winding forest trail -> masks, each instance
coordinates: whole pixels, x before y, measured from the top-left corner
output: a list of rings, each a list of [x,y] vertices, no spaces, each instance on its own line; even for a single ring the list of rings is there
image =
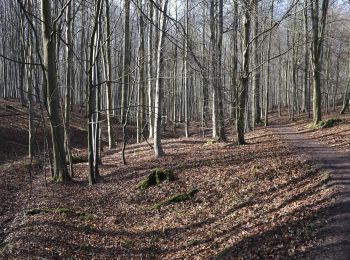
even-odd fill
[[[310,253],[312,259],[350,259],[350,159],[350,154],[320,143],[320,142],[313,140],[313,138],[289,125],[272,126],[271,130],[289,145],[295,149],[297,153],[303,154],[317,169],[328,172],[331,180],[327,185],[334,186],[336,195],[329,211],[330,216],[325,227],[320,231],[319,236],[323,242]]]

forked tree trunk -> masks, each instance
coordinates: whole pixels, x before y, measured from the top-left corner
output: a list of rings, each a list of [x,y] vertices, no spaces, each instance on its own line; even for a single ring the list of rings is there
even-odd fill
[[[96,115],[94,114],[98,111],[95,111],[96,105],[96,86],[94,86],[95,66],[96,49],[97,35],[101,3],[102,0],[95,0],[94,2],[95,12],[93,26],[89,44],[89,56],[88,79],[88,151],[89,171],[88,178],[90,186],[96,182],[96,175],[98,175],[95,170],[97,162],[95,162],[95,158],[96,148],[95,142],[96,140],[94,135],[95,133],[95,121]]]

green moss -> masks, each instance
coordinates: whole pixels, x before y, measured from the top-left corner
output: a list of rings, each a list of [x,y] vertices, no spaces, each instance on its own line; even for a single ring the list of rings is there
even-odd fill
[[[86,213],[78,213],[78,219],[82,221],[91,221],[94,217],[92,214]]]
[[[190,246],[195,246],[201,243],[200,242],[200,241],[192,239],[188,241],[187,242],[187,246],[192,247]]]
[[[63,177],[61,176],[54,176],[52,179],[53,182],[58,183],[63,183],[64,181],[63,182]]]
[[[90,227],[92,226],[86,225],[80,225],[82,226],[78,226],[78,229],[83,232],[86,233],[90,233],[95,230],[93,229],[95,228]]]
[[[140,189],[146,189],[152,186],[159,185],[161,182],[166,181],[171,181],[173,180],[173,176],[171,171],[167,169],[162,170],[157,168],[158,169],[154,169],[148,176],[143,179],[137,184],[137,188]]]
[[[0,257],[3,257],[12,250],[13,246],[11,243],[5,243],[1,245],[0,246]]]
[[[122,241],[121,242],[121,246],[125,248],[129,248],[128,249],[134,246],[134,244],[132,240],[126,239]]]
[[[261,169],[262,167],[259,165],[253,165],[251,169],[253,171],[257,171]]]
[[[66,208],[45,208],[41,209],[35,208],[34,209],[30,209],[26,211],[26,215],[34,215],[44,213],[56,213],[60,214],[69,213],[73,213],[75,212],[70,209]]]
[[[330,119],[323,120],[317,123],[318,124],[313,123],[310,125],[309,126],[310,129],[314,130],[322,128],[328,128],[332,127],[337,124],[342,122],[344,120],[337,118],[328,118]]]
[[[51,209],[51,211],[57,213],[62,214],[69,213],[73,213],[75,212],[68,208],[53,208],[55,209]]]
[[[72,153],[71,156],[71,160],[72,164],[76,164],[88,162],[88,160],[87,156],[83,156],[82,154],[76,153]]]
[[[43,212],[42,209],[29,209],[31,210],[27,210],[25,214],[28,215],[34,215],[39,214]]]
[[[59,207],[57,208],[41,208],[43,209],[36,208],[27,210],[25,214],[30,216],[32,215],[49,213],[56,214],[60,214],[67,215],[71,217],[75,217],[82,221],[88,221],[92,220],[94,216],[92,214],[81,212],[77,212],[71,209],[63,207]]]
[[[225,247],[223,251],[221,252],[216,256],[211,259],[217,260],[228,259],[229,259],[228,256],[230,255],[231,249],[230,247]]]
[[[244,203],[244,199],[243,199],[239,196],[235,194],[234,193],[231,199],[231,202],[233,206],[236,206],[242,203],[243,201]]]
[[[206,140],[204,145],[208,146],[206,145],[212,145],[217,143],[217,141],[213,139],[208,139]]]
[[[193,198],[194,196],[198,191],[197,189],[193,189],[190,191],[185,193],[181,193],[174,195],[169,198],[158,203],[153,206],[153,209],[158,209],[162,207],[173,203],[177,203],[189,200]]]
[[[325,173],[323,173],[321,177],[321,183],[322,185],[326,185],[331,181],[331,177],[329,173],[327,172]]]

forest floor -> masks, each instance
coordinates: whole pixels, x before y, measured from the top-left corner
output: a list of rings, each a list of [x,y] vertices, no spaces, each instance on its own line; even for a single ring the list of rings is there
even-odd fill
[[[163,147],[167,155],[156,160],[148,143],[128,144],[126,152],[127,165],[122,165],[120,148],[103,153],[101,171],[102,179],[95,185],[89,186],[87,180],[87,162],[82,162],[74,165],[75,177],[73,182],[65,185],[52,182],[48,170],[44,171],[39,158],[35,159],[31,167],[27,158],[27,120],[23,109],[17,103],[1,101],[0,109],[3,122],[0,129],[0,258],[16,259],[39,258],[62,259],[231,259],[312,258],[324,243],[324,236],[320,235],[330,223],[339,190],[329,169],[321,166],[308,150],[299,148],[289,137],[303,133],[299,143],[309,142],[344,153],[350,150],[348,115],[343,116],[344,121],[330,128],[308,130],[309,119],[303,116],[291,124],[286,115],[280,118],[274,113],[271,117],[271,128],[258,127],[247,135],[248,146],[237,146],[232,143],[213,143],[208,135],[203,139],[199,126],[191,126],[191,137],[187,139],[181,137],[181,129],[175,134],[171,129],[164,133]],[[86,121],[83,114],[76,110],[73,115],[72,143],[75,151],[83,156],[86,149]],[[155,168],[168,169],[173,173],[174,179],[146,189],[137,189],[137,184]],[[159,207],[153,206],[178,193],[188,192],[193,189],[199,191],[182,202],[166,204]],[[35,140],[37,152],[43,150],[42,133],[38,130]],[[129,127],[128,134],[133,141],[133,128]],[[120,129],[116,127],[117,136],[120,137]]]

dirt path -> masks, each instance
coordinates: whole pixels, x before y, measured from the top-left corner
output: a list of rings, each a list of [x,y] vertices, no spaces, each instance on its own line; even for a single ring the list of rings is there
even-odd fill
[[[296,152],[305,154],[306,158],[319,169],[329,172],[331,180],[328,184],[335,187],[336,195],[331,207],[329,210],[330,216],[325,227],[318,233],[323,242],[309,254],[311,259],[350,259],[350,154],[343,152],[322,144],[314,140],[305,134],[289,126],[276,126],[271,128],[276,134],[281,136],[282,139],[297,150]]]

